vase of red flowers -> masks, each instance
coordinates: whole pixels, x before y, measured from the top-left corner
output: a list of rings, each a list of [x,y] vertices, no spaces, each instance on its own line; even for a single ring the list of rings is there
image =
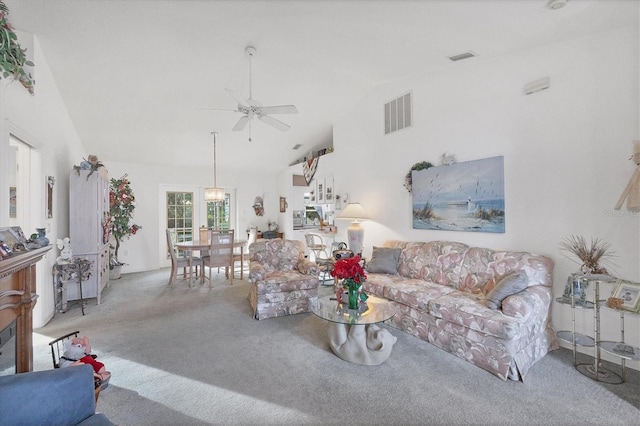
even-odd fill
[[[367,296],[363,289],[363,285],[366,280],[366,274],[360,262],[360,256],[353,256],[355,257],[341,259],[336,262],[330,276],[341,280],[336,289],[336,296],[339,304],[343,303],[342,296],[343,290],[346,289],[348,293],[348,303],[349,309],[358,309],[359,301],[366,302]]]

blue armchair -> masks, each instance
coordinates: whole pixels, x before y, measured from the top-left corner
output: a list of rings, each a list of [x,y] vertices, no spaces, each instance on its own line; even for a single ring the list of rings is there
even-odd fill
[[[95,412],[96,406],[94,388],[93,369],[88,364],[64,368],[16,374],[5,376],[0,376],[0,424],[5,425],[79,425],[114,425],[104,414]]]

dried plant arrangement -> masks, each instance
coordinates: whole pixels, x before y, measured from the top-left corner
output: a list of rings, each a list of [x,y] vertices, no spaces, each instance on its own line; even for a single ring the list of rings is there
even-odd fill
[[[579,259],[578,263],[582,262],[580,269],[581,272],[587,274],[608,274],[607,269],[600,264],[606,262],[614,255],[609,243],[605,242],[598,238],[592,238],[588,246],[585,237],[573,235],[564,239],[560,246],[561,250],[571,253]]]

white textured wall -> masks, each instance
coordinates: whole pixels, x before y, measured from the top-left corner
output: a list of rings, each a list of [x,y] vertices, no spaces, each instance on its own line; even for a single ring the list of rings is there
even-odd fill
[[[421,241],[442,239],[495,248],[532,251],[550,256],[556,261],[554,294],[562,295],[567,275],[577,270],[577,265],[563,257],[559,249],[561,240],[569,235],[595,236],[609,242],[616,251],[615,266],[609,269],[616,276],[640,282],[640,214],[612,209],[636,166],[628,159],[632,152],[632,140],[639,138],[639,81],[638,28],[626,28],[540,48],[497,59],[485,60],[480,57],[452,64],[447,71],[386,85],[371,93],[334,127],[335,169],[322,172],[335,174],[336,192],[350,192],[353,201],[359,201],[375,220],[365,223],[365,254],[386,239]],[[456,154],[457,161],[467,161],[500,155],[504,156],[505,174],[506,232],[501,234],[414,230],[411,221],[411,197],[402,185],[404,176],[414,163],[425,160],[438,164],[444,151]],[[386,137],[383,130],[383,103],[409,91],[413,91],[414,127]],[[618,339],[618,320],[615,314],[603,312],[603,339]],[[571,325],[569,308],[553,304],[553,322],[556,329],[567,329]],[[528,96],[523,95],[524,84],[546,76],[551,78],[551,89]],[[628,316],[626,333],[628,342],[640,347],[639,316]],[[593,333],[592,312],[579,311],[578,320],[583,331]]]
[[[85,155],[83,148],[51,73],[46,58],[41,49],[37,39],[28,33],[18,32],[20,43],[29,46],[28,55],[33,54],[34,61],[37,65],[33,71],[36,81],[35,96],[30,95],[19,83],[4,79],[0,81],[0,162],[0,189],[4,195],[9,192],[6,183],[6,156],[9,132],[13,132],[37,149],[41,162],[41,170],[32,170],[32,177],[37,182],[31,182],[30,187],[40,192],[41,197],[32,204],[31,218],[32,226],[22,224],[23,231],[28,235],[36,231],[32,228],[43,226],[47,228],[47,235],[54,245],[57,238],[68,236],[68,174],[74,163],[79,163]],[[39,298],[34,311],[34,327],[41,327],[52,317],[54,308],[53,291],[51,276],[51,270],[59,251],[54,247],[44,260],[37,264],[37,290]],[[54,176],[56,180],[53,203],[53,219],[45,219],[44,198],[45,176]],[[0,217],[0,227],[8,223],[7,212],[3,208]]]

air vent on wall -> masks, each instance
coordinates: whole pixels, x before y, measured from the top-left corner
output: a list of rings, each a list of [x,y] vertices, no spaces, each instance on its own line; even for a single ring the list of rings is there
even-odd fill
[[[412,122],[412,99],[411,92],[392,100],[384,105],[385,135],[411,126]]]
[[[478,56],[473,52],[471,51],[468,51],[466,52],[448,57],[451,61],[457,61],[474,57]]]

